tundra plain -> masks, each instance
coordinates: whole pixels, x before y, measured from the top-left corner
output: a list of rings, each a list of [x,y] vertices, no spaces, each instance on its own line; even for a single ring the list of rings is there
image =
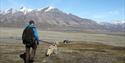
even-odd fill
[[[34,63],[125,63],[125,35],[122,35],[125,33],[107,34],[102,34],[87,32],[68,32],[50,31],[39,30],[38,29],[39,33],[40,40],[42,40],[50,42],[55,42],[53,41],[59,42],[58,47],[58,54],[52,54],[51,56],[47,57],[45,55],[46,50],[49,45],[49,44],[42,42],[41,41],[38,47]],[[23,30],[22,28],[13,28],[1,27],[0,30],[0,63],[23,63],[23,60],[18,56],[23,53],[24,53],[24,47],[25,47],[22,43],[21,37]],[[64,41],[62,40],[70,40],[71,42],[72,43],[65,44],[61,43]]]

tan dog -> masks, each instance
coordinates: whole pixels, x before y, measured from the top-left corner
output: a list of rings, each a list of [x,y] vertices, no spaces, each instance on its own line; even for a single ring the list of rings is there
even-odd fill
[[[57,54],[57,43],[56,42],[52,44],[48,47],[46,54],[46,56],[49,56],[54,53],[55,54]]]

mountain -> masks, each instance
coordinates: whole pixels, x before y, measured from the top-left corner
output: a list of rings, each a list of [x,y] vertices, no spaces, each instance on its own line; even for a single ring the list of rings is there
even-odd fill
[[[107,28],[107,26],[96,23],[96,21],[89,19],[85,18],[81,18],[77,16],[70,13],[68,14],[58,9],[51,6],[41,9],[29,9],[25,7],[21,7],[21,8],[16,10],[12,9],[12,8],[4,12],[0,11],[0,27],[24,27],[29,20],[34,20],[39,28],[49,30],[69,30],[84,31],[113,31]],[[123,31],[123,29],[118,30],[121,31]],[[113,26],[108,26],[108,27],[112,27]]]
[[[32,11],[34,9],[29,9],[25,7],[22,6],[18,11],[20,11],[24,13],[25,14]]]
[[[125,32],[125,21],[113,21],[112,23],[108,23],[104,22],[99,24],[103,26],[104,26],[106,30],[114,31],[118,32],[119,31]]]
[[[112,24],[125,24],[125,20],[115,20],[117,21],[113,21]]]

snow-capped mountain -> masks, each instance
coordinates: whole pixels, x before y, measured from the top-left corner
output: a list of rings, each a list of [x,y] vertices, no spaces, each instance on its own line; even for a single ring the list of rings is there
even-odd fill
[[[110,29],[115,29],[116,32],[118,28],[118,31],[125,31],[123,30],[124,28],[125,27],[120,28],[116,27],[115,28],[111,26],[107,25],[106,26],[101,24],[96,23],[96,21],[90,19],[82,18],[81,18],[70,13],[68,14],[58,9],[51,6],[48,7],[40,9],[31,9],[24,7],[18,8],[20,9],[16,9],[10,8],[12,9],[7,10],[7,12],[4,11],[0,11],[0,26],[5,27],[5,26],[8,27],[24,27],[26,23],[28,23],[29,20],[34,20],[36,22],[37,26],[41,28],[41,29],[45,29],[60,30],[86,30],[84,31],[88,30],[91,31],[89,30],[94,31],[113,31]]]
[[[25,14],[32,11],[34,9],[30,9],[22,6],[21,8],[16,11],[20,11],[24,13]]]
[[[110,23],[104,22],[100,23],[100,25],[104,26],[106,30],[115,31],[125,31],[125,25],[124,21],[120,21],[118,22],[114,21]]]
[[[50,6],[45,9],[43,10],[46,12],[50,11],[55,8],[51,6]]]
[[[29,12],[33,11],[33,9],[28,8],[21,6],[23,7],[18,8],[20,9],[15,9],[11,8],[4,11],[0,11],[1,15],[2,13],[6,14],[10,13],[23,12],[25,14]]]
[[[125,20],[115,20],[117,21],[112,21],[112,24],[125,24]]]

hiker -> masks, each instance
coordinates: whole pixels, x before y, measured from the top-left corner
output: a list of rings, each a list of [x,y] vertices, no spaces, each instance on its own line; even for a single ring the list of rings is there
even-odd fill
[[[25,57],[24,62],[27,63],[31,63],[35,60],[34,59],[36,53],[37,45],[39,45],[39,39],[37,30],[35,26],[35,24],[33,20],[31,20],[30,19],[29,24],[24,30],[22,36],[23,43],[25,46],[25,55],[24,59]],[[32,51],[30,53],[30,51],[32,47]]]

